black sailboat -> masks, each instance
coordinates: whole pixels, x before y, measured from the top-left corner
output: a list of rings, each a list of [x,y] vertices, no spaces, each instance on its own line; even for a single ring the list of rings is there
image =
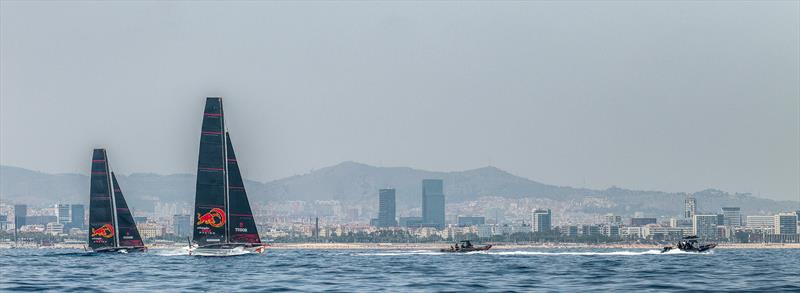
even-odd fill
[[[237,161],[229,135],[225,130],[222,100],[218,97],[209,97],[206,101],[202,126],[198,162],[195,205],[195,217],[192,243],[194,247],[190,249],[191,253],[197,255],[223,256],[251,252],[263,252],[265,247],[260,240]]]
[[[90,182],[89,246],[94,252],[113,252],[122,251],[129,252],[146,250],[130,211],[114,174],[110,169],[105,149],[94,149],[93,153]]]

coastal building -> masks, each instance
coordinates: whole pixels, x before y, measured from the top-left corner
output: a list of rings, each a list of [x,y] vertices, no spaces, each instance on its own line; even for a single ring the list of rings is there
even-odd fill
[[[620,237],[620,227],[617,225],[604,225],[603,228],[602,232],[605,236],[615,238]]]
[[[14,205],[14,216],[15,230],[19,230],[21,226],[27,225],[26,221],[27,217],[27,205],[21,204],[16,204],[18,205]]]
[[[606,214],[604,218],[606,218],[605,219],[604,223],[609,224],[618,224],[616,225],[622,224],[622,217],[618,215],[610,214]]]
[[[774,220],[775,234],[782,235],[791,235],[798,234],[797,225],[797,215],[794,213],[779,213],[774,216]]]
[[[443,180],[439,179],[424,179],[422,182],[422,209],[423,225],[425,226],[438,228],[440,229],[445,227],[445,196],[443,192]]]
[[[0,231],[7,231],[8,229],[8,216],[6,215],[0,215]]]
[[[710,214],[700,215],[695,214],[693,218],[693,234],[698,237],[702,239],[713,239],[717,238],[717,222],[718,224],[717,215]]]
[[[187,214],[177,214],[173,216],[173,234],[180,237],[186,237],[191,235],[192,221],[192,217]]]
[[[681,219],[675,218],[671,218],[670,221],[670,227],[676,227],[674,228],[681,227],[690,227],[691,229],[692,223],[691,219],[687,219],[679,218]]]
[[[65,234],[64,233],[64,229],[65,225],[61,223],[56,222],[46,223],[44,234],[55,235]]]
[[[641,227],[650,224],[656,224],[658,219],[654,218],[647,218],[641,217],[643,218],[631,218],[630,225],[630,226],[637,227]]]
[[[70,215],[71,219],[69,228],[85,229],[85,208],[83,204],[71,204]]]
[[[600,231],[600,227],[595,225],[582,225],[581,231],[581,235],[584,236],[596,236],[601,234]]]
[[[774,228],[774,216],[746,216],[746,227],[756,229],[761,229]]]
[[[473,226],[481,225],[485,224],[485,219],[484,217],[474,216],[460,216],[457,218],[458,226],[462,227]]]
[[[377,227],[397,227],[396,212],[396,200],[395,189],[379,189],[379,211],[378,216]]]
[[[57,204],[56,203],[55,208],[57,219],[57,223],[59,223],[65,226],[67,226],[70,222],[71,224],[71,215],[70,205],[68,204]]]
[[[696,200],[693,196],[689,195],[687,195],[684,202],[684,218],[691,219],[693,219],[694,215],[696,214],[697,206]]]
[[[551,231],[552,225],[552,214],[550,209],[537,209],[533,212],[531,224],[532,232],[542,233],[543,232],[547,232]]]
[[[163,236],[165,230],[161,226],[155,223],[149,222],[147,223],[137,224],[137,226],[143,239],[150,239]]]
[[[742,218],[741,209],[738,207],[722,207],[723,221],[722,225],[734,227],[742,227]]]
[[[578,236],[578,226],[572,225],[570,226],[566,226],[561,229],[561,234],[564,236],[570,237],[574,237]]]

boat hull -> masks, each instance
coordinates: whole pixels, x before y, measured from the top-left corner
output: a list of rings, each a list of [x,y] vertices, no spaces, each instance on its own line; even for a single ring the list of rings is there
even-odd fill
[[[248,254],[263,254],[266,250],[266,245],[260,244],[222,244],[224,245],[203,246],[190,249],[190,255],[197,256],[218,257],[243,255]]]
[[[477,251],[486,251],[490,249],[491,249],[492,245],[487,245],[485,246],[476,247],[470,248],[466,248],[457,250],[451,249],[441,249],[440,252],[457,253],[463,253]]]
[[[670,246],[664,247],[660,253],[664,253],[672,250],[677,249],[681,251],[688,252],[700,253],[704,252],[709,251],[717,246],[717,244],[709,244],[705,245],[702,245],[696,248],[693,247],[688,249],[681,249]]]
[[[146,252],[147,248],[144,246],[130,246],[128,247],[111,247],[96,249],[92,250],[92,252],[101,253],[120,253],[141,252]]]

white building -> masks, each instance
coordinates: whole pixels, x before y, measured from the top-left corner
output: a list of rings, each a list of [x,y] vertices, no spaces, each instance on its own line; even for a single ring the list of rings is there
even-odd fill
[[[702,239],[712,239],[717,238],[717,215],[710,214],[700,215],[695,214],[693,218],[693,234],[698,237]]]
[[[746,216],[746,226],[749,228],[759,229],[774,228],[774,222],[775,224],[774,216]]]
[[[47,224],[45,228],[45,232],[46,234],[55,235],[59,235],[64,233],[64,224],[53,222]]]

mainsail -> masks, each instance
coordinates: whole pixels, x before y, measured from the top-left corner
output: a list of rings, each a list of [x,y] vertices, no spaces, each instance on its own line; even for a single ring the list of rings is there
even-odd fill
[[[143,247],[143,242],[115,176],[110,170],[106,149],[95,149],[93,153],[90,184],[90,214],[89,247],[96,251],[110,248],[129,247]]]
[[[116,178],[114,172],[111,172],[111,176],[113,184],[114,192],[113,192],[117,218],[117,229],[118,245],[122,247],[132,247],[143,246],[143,242],[131,212],[125,200]]]
[[[109,179],[109,171],[105,149],[94,149],[93,154],[90,181],[90,204],[89,227],[89,246],[94,249],[117,246],[114,211],[111,185]]]
[[[195,206],[195,219],[193,233],[193,241],[201,246],[219,244],[242,243],[260,243],[255,223],[238,166],[229,137],[225,130],[223,110],[221,98],[217,97],[209,97],[206,101],[202,124],[197,175]]]

